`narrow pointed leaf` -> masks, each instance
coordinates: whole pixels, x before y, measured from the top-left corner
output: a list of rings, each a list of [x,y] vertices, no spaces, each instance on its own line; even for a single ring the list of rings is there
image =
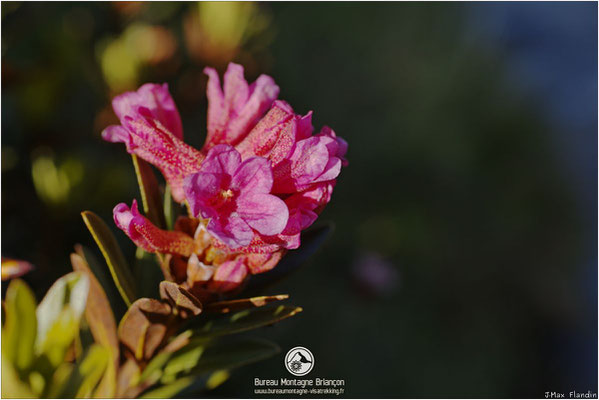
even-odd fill
[[[141,194],[144,211],[148,219],[161,229],[165,229],[166,226],[163,208],[163,199],[160,193],[158,182],[150,164],[133,154],[132,158]]]
[[[288,305],[281,305],[277,306],[269,306],[244,310],[216,319],[211,320],[199,328],[194,330],[194,338],[204,337],[209,338],[232,334],[254,329],[275,323],[282,320],[293,316],[302,311],[302,308]]]
[[[127,306],[129,306],[136,300],[136,290],[131,271],[128,266],[117,242],[109,228],[103,220],[91,211],[83,211],[82,216],[85,223],[101,251],[109,268],[114,281]]]
[[[104,397],[113,397],[116,390],[116,372],[119,362],[119,344],[117,334],[117,326],[107,297],[102,287],[91,271],[89,266],[83,258],[77,254],[71,254],[71,262],[74,270],[84,273],[90,281],[90,285],[85,314],[93,336],[96,342],[104,347],[109,353],[110,365],[106,368],[106,372],[102,380],[98,394]]]
[[[270,357],[278,353],[280,349],[276,344],[266,340],[251,338],[246,338],[233,341],[227,341],[219,342],[206,348],[198,362],[191,372],[194,375],[226,369],[231,369],[254,363]]]
[[[250,298],[224,301],[209,303],[206,307],[206,312],[217,313],[223,314],[251,308],[261,307],[273,302],[289,299],[289,295],[285,294],[279,294],[281,295],[265,296],[259,296]]]
[[[142,383],[150,386],[159,380],[162,375],[162,369],[167,362],[174,354],[176,352],[187,346],[190,342],[190,338],[192,334],[192,330],[187,330],[173,339],[156,355],[152,358],[140,376],[138,383]]]
[[[102,287],[108,299],[112,311],[116,320],[120,320],[126,311],[126,305],[123,298],[120,295],[117,286],[107,270],[105,264],[100,262],[97,257],[93,254],[92,250],[84,246],[78,245],[75,245],[76,254],[83,258],[98,281]]]
[[[228,341],[208,346],[203,352],[199,358],[195,366],[186,375],[176,378],[168,383],[143,394],[140,398],[162,398],[173,397],[178,394],[181,395],[191,395],[191,390],[196,391],[207,387],[208,379],[217,371],[228,370],[257,362],[268,358],[276,354],[280,351],[279,347],[275,344],[266,340],[256,339],[240,339],[232,342]]]
[[[186,377],[177,380],[167,385],[162,386],[147,392],[143,394],[140,398],[145,399],[173,398],[175,395],[194,383],[195,380],[194,377]]]

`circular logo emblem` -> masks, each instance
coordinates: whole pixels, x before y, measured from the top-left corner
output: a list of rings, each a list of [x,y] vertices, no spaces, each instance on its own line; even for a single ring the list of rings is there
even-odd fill
[[[285,365],[288,371],[292,374],[296,376],[303,376],[309,373],[312,369],[314,365],[314,357],[312,353],[305,347],[297,346],[288,351],[285,357]]]

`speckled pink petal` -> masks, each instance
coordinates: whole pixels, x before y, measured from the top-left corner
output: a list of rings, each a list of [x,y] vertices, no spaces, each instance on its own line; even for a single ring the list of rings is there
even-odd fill
[[[296,141],[297,123],[297,119],[291,108],[286,102],[276,100],[269,112],[264,116],[252,130],[245,139],[236,146],[244,159],[254,156],[259,156],[264,157],[270,160],[274,166],[288,157]]]
[[[136,200],[134,199],[130,210],[126,203],[121,203],[116,206],[113,211],[114,220],[117,226],[125,232],[136,245],[149,252],[155,252],[173,254],[178,254],[184,256],[190,256],[194,251],[196,246],[194,240],[189,236],[181,232],[175,231],[168,231],[162,230],[152,224],[149,220],[139,213]]]
[[[136,119],[138,116],[138,108],[143,107],[150,111],[153,118],[159,121],[163,125],[175,136],[180,139],[184,138],[180,116],[175,104],[168,90],[168,84],[156,84],[148,83],[143,85],[136,92],[127,92],[115,97],[112,102],[113,108],[121,123],[125,117],[130,117]]]
[[[200,152],[192,148],[176,137],[158,121],[151,118],[148,111],[141,109],[140,119],[125,118],[122,129],[108,127],[103,133],[103,137],[108,140],[126,143],[128,153],[134,154],[156,166],[160,170],[171,187],[174,199],[179,202],[184,202],[183,183],[184,177],[199,170],[202,161],[204,157]]]
[[[207,152],[213,146],[221,143],[235,145],[246,135],[271,105],[278,95],[279,89],[272,78],[262,74],[252,85],[248,85],[243,75],[243,67],[237,64],[230,63],[224,77],[224,93],[220,86],[220,81],[217,72],[211,68],[207,68],[203,71],[209,76],[207,87],[208,107],[208,133],[203,152]]]

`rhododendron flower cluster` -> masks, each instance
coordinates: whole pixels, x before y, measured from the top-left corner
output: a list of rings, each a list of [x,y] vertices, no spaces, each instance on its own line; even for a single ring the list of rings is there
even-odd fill
[[[114,208],[115,223],[140,247],[150,252],[166,254],[173,279],[187,287],[200,297],[236,289],[248,275],[264,272],[274,267],[287,250],[300,247],[300,233],[312,224],[330,199],[337,178],[346,161],[347,143],[326,126],[315,135],[311,120],[312,112],[302,116],[295,113],[288,103],[278,100],[279,88],[271,77],[262,74],[252,85],[245,80],[242,66],[230,63],[225,74],[222,88],[217,71],[206,67],[208,107],[207,137],[203,149],[197,150],[184,143],[181,119],[166,85],[145,84],[136,92],[125,93],[113,99],[113,107],[121,125],[106,128],[102,136],[108,141],[125,143],[127,150],[157,167],[161,171],[170,187],[174,201],[187,204],[189,217],[179,217],[172,232],[160,229],[139,213],[135,199],[130,207],[123,202]]]

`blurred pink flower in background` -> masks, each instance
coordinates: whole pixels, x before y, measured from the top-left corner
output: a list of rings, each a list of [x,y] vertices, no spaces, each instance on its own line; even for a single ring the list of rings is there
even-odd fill
[[[352,267],[352,277],[359,288],[369,295],[379,297],[386,297],[395,293],[399,286],[399,273],[396,266],[387,260],[378,253],[372,252],[361,254],[356,258]]]

